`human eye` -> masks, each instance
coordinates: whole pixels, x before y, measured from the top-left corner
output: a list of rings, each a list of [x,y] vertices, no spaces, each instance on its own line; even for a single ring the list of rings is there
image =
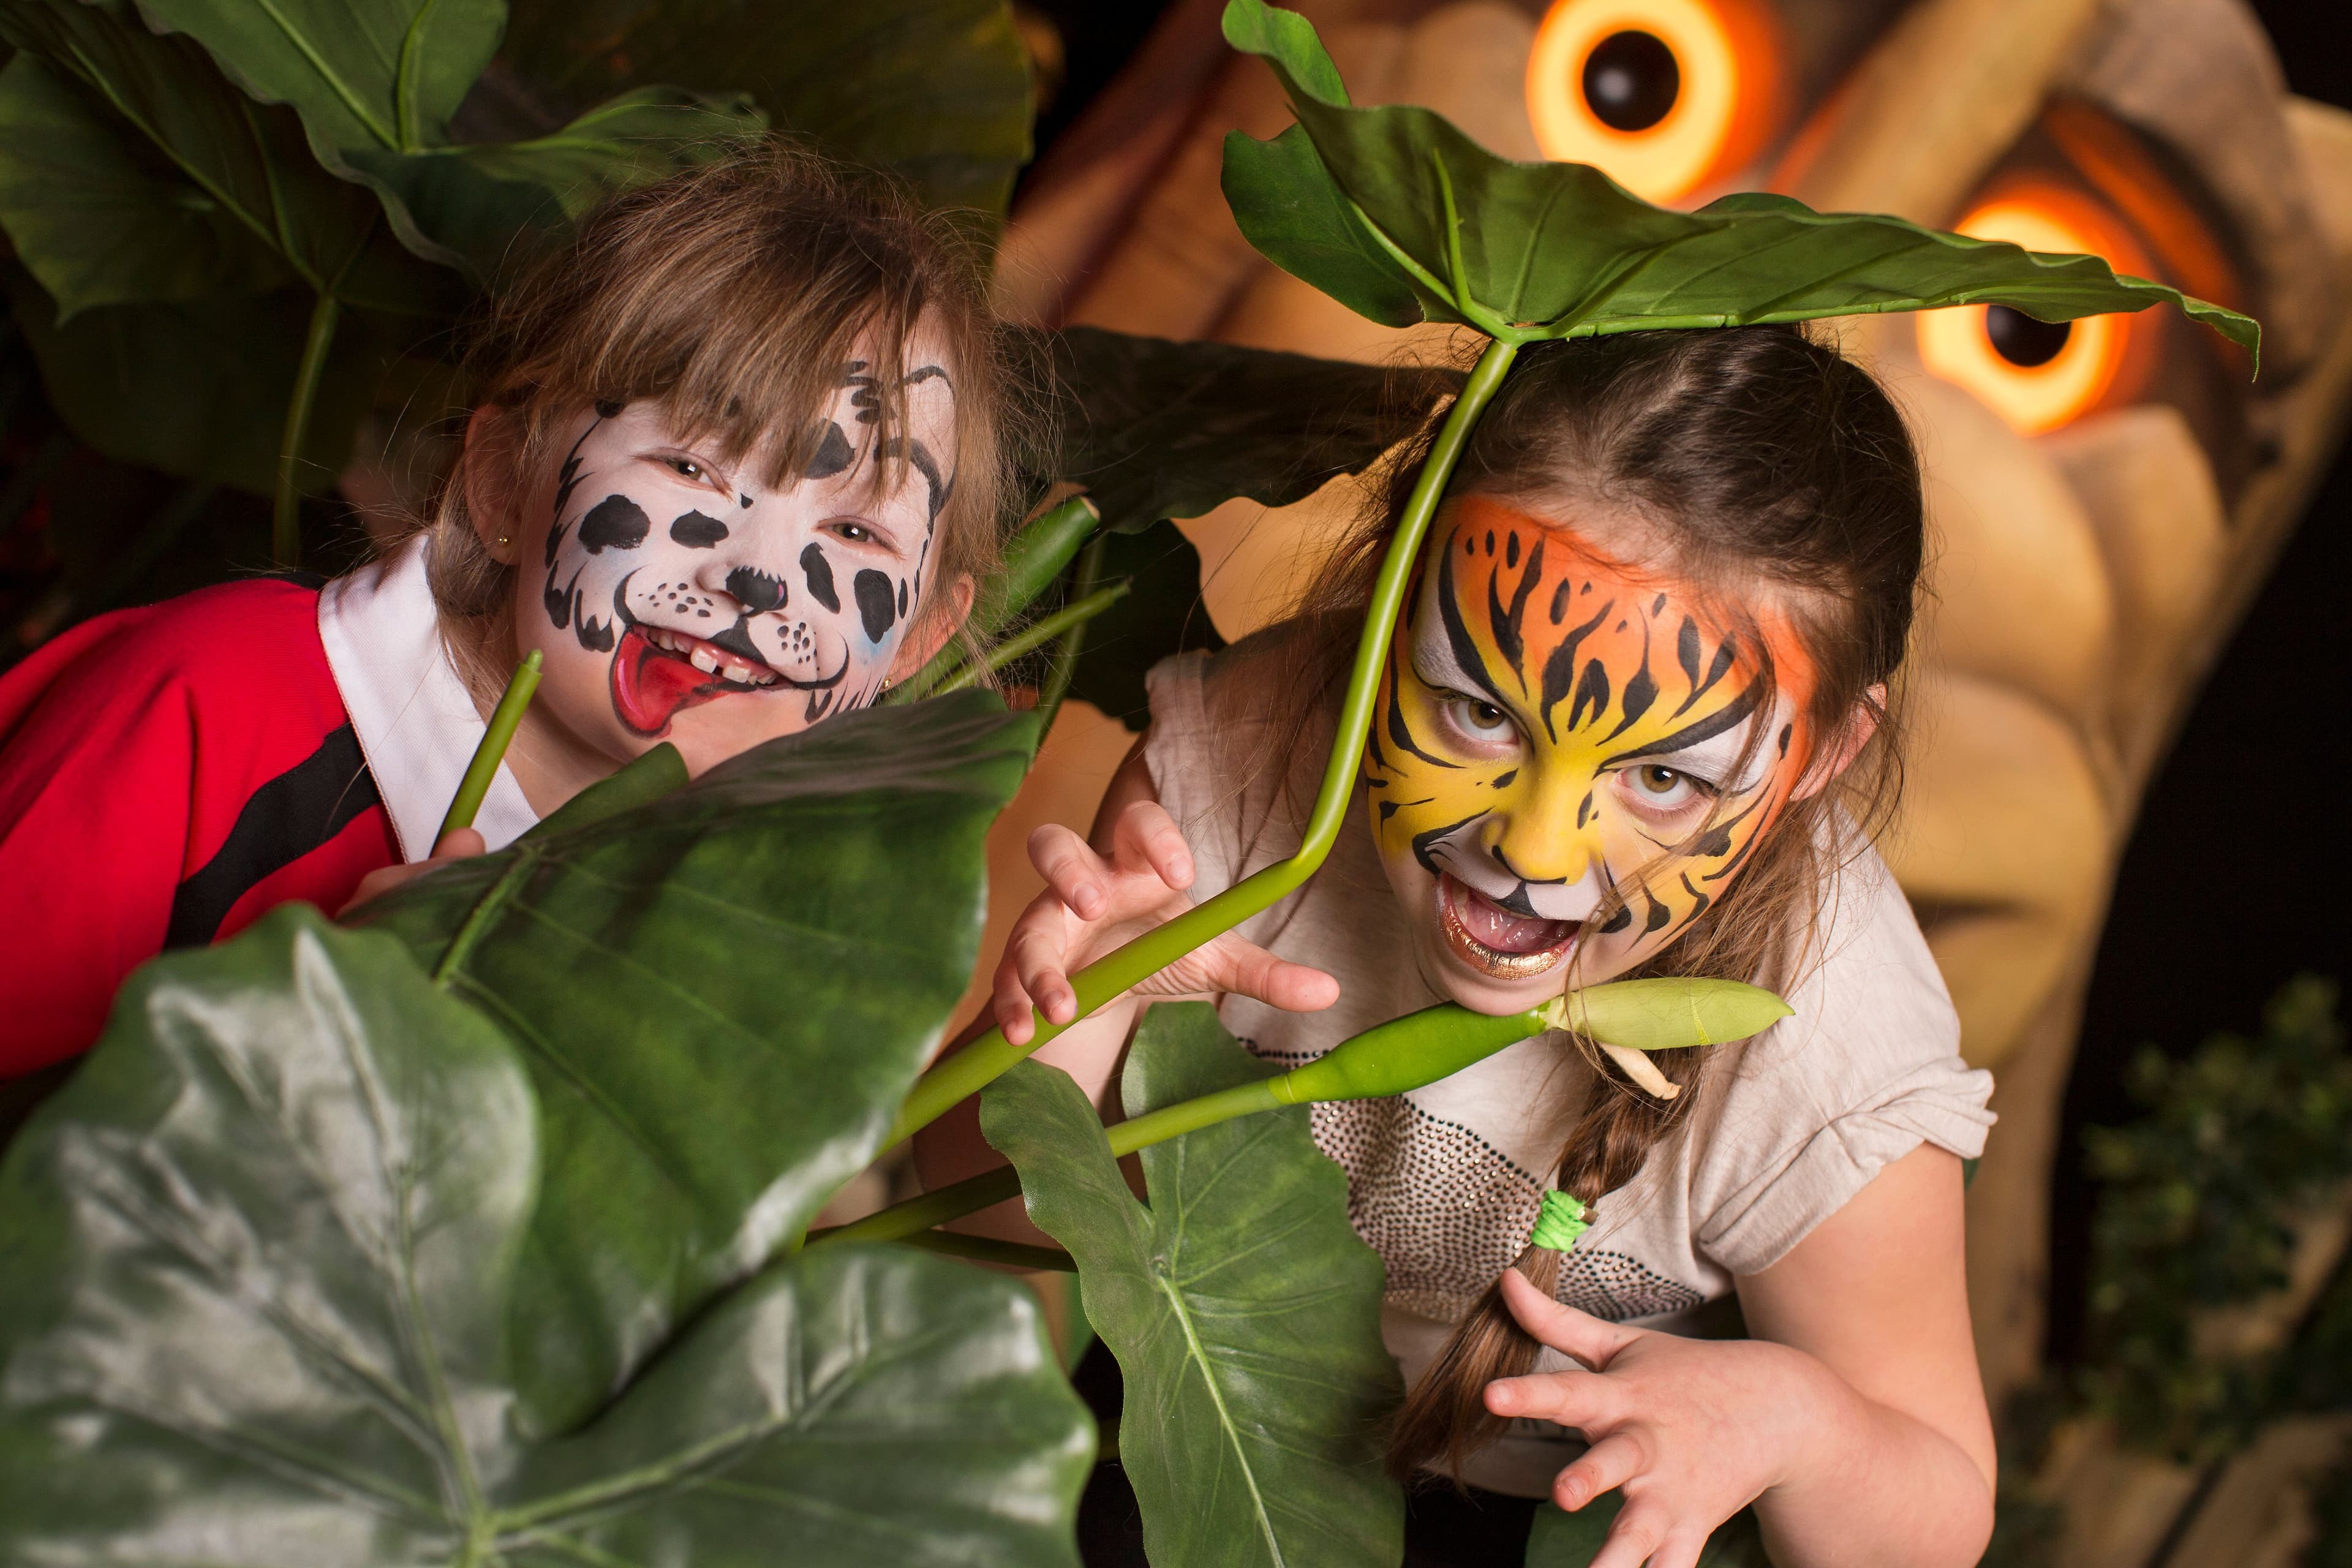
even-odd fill
[[[1517,725],[1507,711],[1486,700],[1450,691],[1442,697],[1446,720],[1465,741],[1481,747],[1499,747],[1514,745],[1517,739]]]
[[[838,536],[853,543],[870,543],[880,542],[878,535],[871,527],[860,521],[845,520],[835,521],[827,526]]]
[[[1696,805],[1716,799],[1721,792],[1711,781],[1655,763],[1636,763],[1620,773],[1620,788],[1637,807],[1655,815],[1669,816],[1678,814]]]

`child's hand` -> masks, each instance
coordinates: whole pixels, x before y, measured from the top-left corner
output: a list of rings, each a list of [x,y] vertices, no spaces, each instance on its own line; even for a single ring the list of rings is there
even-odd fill
[[[1605,1490],[1622,1488],[1624,1503],[1591,1568],[1692,1568],[1712,1531],[1782,1479],[1803,1471],[1810,1433],[1819,1430],[1836,1394],[1834,1373],[1802,1352],[1763,1341],[1698,1341],[1609,1323],[1549,1299],[1513,1268],[1503,1275],[1503,1291],[1513,1316],[1533,1337],[1592,1369],[1497,1380],[1486,1385],[1486,1406],[1497,1416],[1544,1418],[1583,1432],[1592,1447],[1556,1477],[1551,1497],[1562,1510],[1574,1511]]]
[[[383,867],[364,876],[349,900],[337,913],[338,920],[365,903],[427,872],[458,858],[480,855],[487,852],[486,841],[478,830],[469,827],[451,830],[436,843],[432,856],[423,862]]]
[[[1024,1045],[1034,1034],[1033,1009],[1055,1024],[1067,1024],[1076,1016],[1076,1000],[1067,974],[1192,906],[1183,892],[1194,878],[1190,848],[1168,812],[1154,800],[1130,802],[1114,821],[1111,858],[1107,862],[1077,832],[1055,824],[1039,828],[1029,837],[1029,856],[1048,884],[1017,921],[994,978],[993,1014],[1009,1044]],[[1338,1000],[1339,984],[1324,972],[1278,959],[1263,948],[1226,932],[1135,988],[1137,994],[1159,996],[1242,994],[1292,1011],[1318,1011]]]

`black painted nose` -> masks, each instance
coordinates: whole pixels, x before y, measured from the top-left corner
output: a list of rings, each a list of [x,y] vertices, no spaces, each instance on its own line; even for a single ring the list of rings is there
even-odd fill
[[[787,597],[786,586],[781,579],[750,567],[737,567],[730,571],[726,580],[726,592],[752,613],[763,613],[776,610],[783,605]]]

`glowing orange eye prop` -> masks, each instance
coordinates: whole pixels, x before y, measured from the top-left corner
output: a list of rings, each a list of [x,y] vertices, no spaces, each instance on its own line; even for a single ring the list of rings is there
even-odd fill
[[[2042,323],[2006,308],[1973,306],[1928,312],[1918,318],[1918,346],[1927,369],[1972,393],[2024,435],[2057,429],[2103,405],[2132,396],[2147,368],[2150,341],[2137,317],[2117,314],[2094,316],[2062,324]],[[1954,226],[1958,232],[1979,238],[2008,240],[2037,251],[2096,254],[2120,272],[2147,277],[2151,270],[2143,250],[2120,220],[2089,197],[2066,186],[2036,181],[2010,187],[1979,204]]]
[[[1660,205],[1675,202],[1736,172],[1760,151],[1778,121],[1777,48],[1769,26],[1748,0],[1556,0],[1538,29],[1528,60],[1525,97],[1538,143],[1548,159],[1596,165],[1635,194]]]

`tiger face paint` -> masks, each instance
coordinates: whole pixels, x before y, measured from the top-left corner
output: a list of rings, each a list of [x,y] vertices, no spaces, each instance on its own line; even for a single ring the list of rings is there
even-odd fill
[[[954,480],[955,416],[953,383],[935,357],[910,352],[899,396],[907,428],[879,432],[877,386],[864,360],[845,365],[810,461],[772,486],[767,444],[734,460],[683,440],[653,402],[603,405],[583,417],[560,464],[538,548],[524,556],[519,623],[548,658],[541,689],[610,751],[631,755],[664,737],[713,760],[871,701],[894,667],[929,586],[938,521]],[[874,467],[901,458],[877,494]]]
[[[1803,715],[1813,667],[1775,616],[1755,616],[1768,629],[1737,631],[1685,583],[1615,561],[1567,525],[1531,517],[1487,498],[1452,501],[1438,520],[1393,641],[1363,763],[1373,832],[1391,886],[1413,921],[1427,973],[1463,1004],[1490,1013],[1522,1007],[1561,989],[1569,956],[1580,947],[1577,980],[1590,984],[1623,973],[1672,942],[1729,886],[1757,840],[1801,784],[1811,744]],[[1764,679],[1759,635],[1770,638],[1771,687]]]

